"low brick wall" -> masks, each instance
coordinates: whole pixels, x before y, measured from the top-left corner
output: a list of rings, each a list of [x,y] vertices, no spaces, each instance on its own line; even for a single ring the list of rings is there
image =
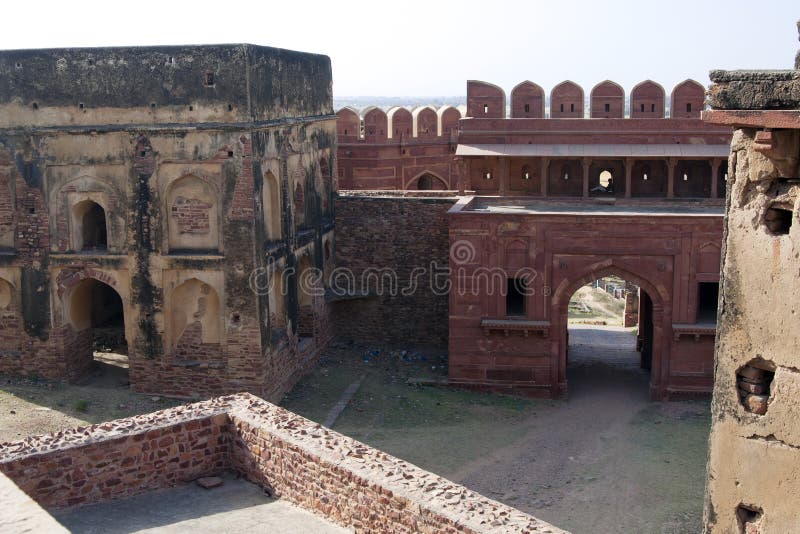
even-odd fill
[[[430,284],[432,270],[445,270],[449,265],[449,244],[447,211],[455,202],[455,197],[425,198],[385,194],[377,197],[368,192],[364,194],[341,196],[336,199],[335,219],[336,233],[336,270],[351,273],[356,285],[356,294],[373,295],[362,298],[341,298],[333,303],[335,332],[338,338],[353,339],[369,343],[385,343],[446,348],[448,335],[448,295],[434,293]],[[391,269],[396,276],[396,290],[393,295],[382,273],[370,278],[369,273],[379,273],[384,269]],[[417,286],[409,292],[413,279]],[[378,278],[383,287],[379,289]]]
[[[227,404],[219,399],[196,404],[48,435],[31,437],[23,441],[0,446],[0,471],[9,477],[26,493],[45,508],[60,508],[87,504],[134,495],[187,482],[202,476],[219,473],[229,468],[229,441]]]
[[[153,413],[0,446],[0,470],[43,506],[53,508],[86,504],[147,492],[231,469],[276,495],[357,532],[534,533],[562,533],[560,529],[429,472],[356,441],[249,394],[239,394]],[[0,507],[0,525],[8,512]]]

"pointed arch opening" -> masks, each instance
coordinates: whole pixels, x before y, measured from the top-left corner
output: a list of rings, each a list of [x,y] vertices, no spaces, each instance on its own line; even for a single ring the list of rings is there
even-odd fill
[[[74,246],[76,250],[85,252],[106,251],[108,247],[108,237],[106,211],[101,205],[92,200],[84,200],[77,203],[73,206],[74,236]]]
[[[269,240],[279,240],[281,237],[281,213],[280,190],[279,182],[275,176],[271,171],[267,171],[264,176],[263,183],[263,200],[264,222],[265,237]]]

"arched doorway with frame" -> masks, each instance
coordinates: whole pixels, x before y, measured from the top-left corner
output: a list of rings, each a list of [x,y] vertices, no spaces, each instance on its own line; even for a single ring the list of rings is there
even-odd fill
[[[604,368],[617,366],[635,375],[642,375],[641,384],[647,383],[649,374],[649,397],[655,400],[663,397],[668,370],[670,314],[664,303],[670,303],[669,286],[662,283],[650,281],[657,279],[661,273],[656,272],[654,276],[640,275],[608,259],[593,263],[582,269],[578,275],[564,276],[555,287],[553,294],[551,334],[553,342],[552,361],[554,395],[566,396],[570,377],[579,378],[582,386],[585,377],[576,370],[584,366],[600,365]],[[591,292],[595,282],[611,277],[635,285],[638,289],[638,321],[635,329],[627,329],[621,326],[570,324],[570,301],[587,286]]]

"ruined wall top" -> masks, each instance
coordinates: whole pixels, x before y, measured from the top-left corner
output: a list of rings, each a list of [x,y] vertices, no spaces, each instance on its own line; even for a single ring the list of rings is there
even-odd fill
[[[90,118],[96,123],[153,123],[209,121],[234,122],[332,114],[332,79],[330,59],[326,56],[247,44],[224,45],[86,48],[74,48],[0,51],[0,106],[5,112],[0,127],[73,124],[85,124]],[[119,115],[119,109],[144,111],[144,117]],[[116,117],[98,115],[98,110],[117,110]]]
[[[800,50],[795,57],[794,70],[714,70],[710,72],[710,78],[713,83],[708,93],[710,106],[714,109],[727,110],[788,110],[800,108]],[[800,20],[797,25],[800,36]]]

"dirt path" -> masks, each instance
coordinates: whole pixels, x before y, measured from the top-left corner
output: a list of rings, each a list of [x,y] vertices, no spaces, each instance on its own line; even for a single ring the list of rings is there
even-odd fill
[[[462,466],[448,476],[472,488],[574,532],[694,532],[699,528],[702,508],[702,476],[695,476],[705,460],[702,426],[707,426],[707,403],[650,403],[648,399],[648,374],[639,369],[638,353],[633,350],[634,337],[624,329],[570,328],[570,366],[568,372],[570,399],[551,411],[538,411],[523,422],[526,431],[523,436],[485,458]],[[686,433],[674,432],[676,423],[702,427],[686,441]]]
[[[20,440],[30,435],[41,434],[153,411],[181,404],[177,401],[134,393],[129,388],[126,370],[118,365],[113,356],[106,356],[106,361],[115,361],[115,365],[95,361],[95,367],[90,377],[80,385],[62,385],[34,379],[4,376],[0,375],[0,443]]]

